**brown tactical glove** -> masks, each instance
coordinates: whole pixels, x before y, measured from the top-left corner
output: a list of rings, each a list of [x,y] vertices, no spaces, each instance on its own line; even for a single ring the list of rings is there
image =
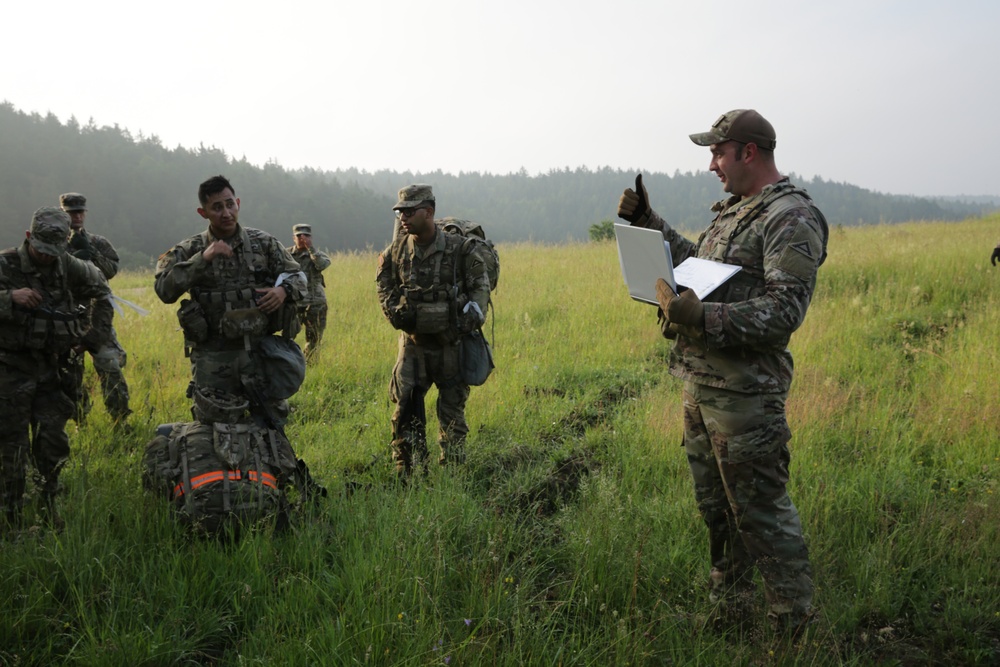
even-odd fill
[[[661,310],[665,316],[667,315],[671,301],[677,297],[677,296],[669,285],[664,279],[660,278],[655,282],[655,288],[658,302]]]
[[[634,226],[645,226],[649,219],[651,210],[646,189],[642,182],[642,177],[641,173],[636,176],[635,183],[635,190],[629,188],[625,189],[620,199],[617,213],[618,217],[628,221]]]
[[[670,329],[679,334],[691,338],[702,338],[704,334],[704,306],[693,289],[687,289],[678,296],[670,301],[666,314],[670,322]]]

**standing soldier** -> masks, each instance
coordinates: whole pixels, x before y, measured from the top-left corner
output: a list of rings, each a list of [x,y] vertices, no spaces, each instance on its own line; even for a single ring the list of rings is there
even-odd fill
[[[329,256],[313,247],[311,225],[298,224],[293,226],[294,243],[290,250],[292,256],[299,264],[307,279],[307,293],[304,299],[298,303],[298,311],[305,330],[306,344],[304,351],[308,360],[316,351],[322,339],[326,327],[328,307],[325,292],[325,282],[322,273],[331,263]]]
[[[5,426],[0,431],[0,526],[14,530],[20,523],[26,485],[26,465],[31,457],[40,491],[42,517],[55,527],[62,526],[53,501],[59,489],[58,477],[70,454],[65,424],[74,412],[74,402],[65,392],[66,378],[60,376],[60,356],[81,345],[97,350],[109,342],[113,311],[107,282],[95,265],[72,257],[66,252],[70,230],[70,217],[59,208],[39,208],[34,214],[23,245],[0,252],[0,419]],[[77,305],[90,303],[90,330]]]
[[[804,319],[815,288],[818,269],[825,259],[828,236],[827,221],[806,193],[780,174],[775,163],[776,136],[772,125],[754,110],[733,110],[720,116],[709,131],[689,136],[695,144],[711,148],[710,168],[730,196],[711,207],[716,217],[695,243],[684,238],[652,210],[639,174],[635,190],[626,189],[619,202],[618,215],[633,225],[660,230],[668,242],[675,266],[690,257],[737,265],[742,269],[702,301],[691,288],[678,294],[661,278],[656,284],[662,333],[675,341],[670,355],[669,372],[683,380],[684,447],[692,474],[696,501],[710,537],[710,600],[722,606],[729,602],[741,608],[753,589],[753,567],[762,574],[768,617],[778,628],[794,632],[812,617],[812,569],[798,513],[788,493],[791,432],[786,419],[785,405],[792,379],[793,359],[786,345]]]
[[[187,292],[192,299],[182,301],[178,314],[185,341],[185,352],[191,358],[193,386],[213,388],[250,399],[252,412],[269,421],[272,428],[282,427],[287,416],[287,397],[268,396],[263,390],[268,383],[261,357],[260,342],[279,330],[287,338],[294,338],[299,328],[294,305],[305,293],[305,277],[299,266],[278,240],[266,232],[238,225],[240,203],[231,184],[222,176],[214,176],[199,186],[199,215],[208,222],[208,229],[183,241],[159,257],[155,277],[155,292],[164,303],[172,304]]]
[[[418,184],[401,188],[395,207],[401,232],[379,256],[376,280],[380,305],[385,316],[393,327],[401,331],[398,354],[390,385],[390,396],[396,407],[392,419],[392,450],[398,476],[407,478],[415,465],[425,465],[427,454],[424,398],[433,383],[438,389],[437,409],[441,464],[464,462],[464,444],[468,431],[464,410],[471,388],[461,380],[459,368],[459,342],[462,334],[482,326],[489,298],[490,285],[484,261],[476,252],[463,252],[465,237],[444,231],[434,223],[435,199],[430,185]]]
[[[76,258],[92,262],[109,282],[117,273],[119,268],[119,257],[114,247],[105,237],[88,232],[84,227],[87,211],[86,198],[81,193],[67,193],[60,196],[60,207],[69,215],[72,232],[68,252]],[[90,350],[95,370],[99,378],[104,402],[108,413],[116,423],[123,423],[131,411],[129,407],[129,389],[122,371],[127,362],[127,354],[118,341],[115,330],[112,326],[110,340],[98,350]],[[82,423],[90,409],[90,398],[83,384],[83,355],[74,358],[72,367],[78,381],[77,421]],[[87,305],[88,316],[94,304]]]

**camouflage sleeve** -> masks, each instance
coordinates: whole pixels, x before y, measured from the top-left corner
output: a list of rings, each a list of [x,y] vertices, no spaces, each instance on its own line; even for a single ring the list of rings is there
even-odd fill
[[[381,252],[378,258],[376,278],[377,293],[380,306],[386,318],[391,321],[391,314],[398,308],[401,298],[401,291],[399,282],[395,274],[395,270],[392,258],[392,246],[390,245]]]
[[[331,259],[326,253],[314,250],[310,252],[310,256],[317,271],[323,271],[331,265]]]
[[[0,257],[0,320],[10,320],[13,316],[13,301],[12,294],[13,288],[7,275],[6,262],[4,258]]]
[[[659,230],[663,235],[664,239],[670,243],[671,256],[674,267],[678,265],[687,258],[697,255],[697,245],[693,242],[683,236],[667,224],[655,211],[651,211],[650,217],[644,228]]]
[[[99,235],[89,234],[92,248],[91,261],[99,268],[106,279],[110,280],[119,272],[119,256],[112,244],[104,237]]]
[[[194,252],[189,240],[179,244],[159,257],[155,274],[154,290],[159,298],[165,303],[170,304],[175,302],[185,293],[190,290],[205,273],[210,264],[204,259],[203,251]]]
[[[462,291],[469,300],[474,301],[479,305],[481,312],[485,315],[490,296],[490,284],[486,264],[479,252],[472,246],[464,255],[462,265]]]
[[[277,280],[277,276],[284,276],[281,283],[288,286],[290,290],[289,297],[294,303],[305,298],[307,291],[307,279],[298,262],[294,259],[289,251],[278,241],[272,237],[268,252],[269,267]]]
[[[95,342],[100,345],[111,341],[113,315],[114,313],[110,298],[111,290],[102,272],[90,262],[80,260],[67,254],[65,268],[68,281],[75,299],[80,300],[94,299],[91,314],[91,328],[95,334]]]
[[[765,221],[763,227],[763,252],[764,286],[761,294],[751,293],[749,300],[731,303],[705,303],[705,323],[706,343],[711,349],[735,346],[765,347],[776,344],[786,345],[789,337],[803,322],[815,287],[817,270],[825,257],[826,237],[823,225],[807,208],[795,208],[772,220]]]

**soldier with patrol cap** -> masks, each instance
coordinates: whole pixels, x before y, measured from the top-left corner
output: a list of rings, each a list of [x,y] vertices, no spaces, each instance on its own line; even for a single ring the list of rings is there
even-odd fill
[[[42,517],[58,528],[62,524],[53,504],[59,488],[58,477],[70,454],[65,424],[74,412],[74,402],[65,391],[66,379],[60,375],[60,357],[75,348],[99,349],[109,341],[112,316],[109,287],[103,275],[93,264],[77,259],[67,252],[70,224],[69,216],[59,208],[49,207],[36,210],[22,246],[0,252],[0,422],[4,423],[0,433],[0,527],[13,530],[20,524],[26,486],[26,465],[32,461],[40,494]],[[78,305],[90,303],[90,321],[80,314]]]
[[[119,256],[112,244],[103,236],[89,232],[84,227],[87,214],[87,201],[85,196],[79,193],[72,192],[60,195],[60,206],[70,217],[71,233],[68,252],[76,258],[92,262],[109,282],[119,271]],[[122,423],[131,413],[129,406],[129,389],[122,371],[127,362],[127,355],[117,338],[116,333],[112,327],[110,341],[98,350],[89,350],[100,382],[104,403],[108,413],[115,423]],[[83,384],[84,363],[82,355],[73,359],[72,368],[79,382],[77,412],[78,421],[83,421],[90,408],[90,398]],[[88,315],[93,304],[87,304]]]
[[[742,267],[730,280],[702,300],[690,288],[677,294],[662,278],[656,283],[662,333],[675,341],[670,357],[670,372],[683,380],[684,446],[692,473],[697,504],[708,529],[711,562],[710,600],[729,612],[742,610],[752,598],[754,565],[763,577],[768,618],[779,628],[795,631],[811,618],[813,590],[812,571],[798,513],[787,492],[790,432],[784,407],[792,378],[793,363],[786,344],[804,319],[815,287],[817,271],[827,255],[828,223],[806,193],[778,172],[774,159],[776,136],[772,125],[756,111],[737,109],[721,115],[709,131],[689,136],[695,144],[711,148],[710,170],[718,176],[729,197],[713,205],[714,221],[695,243],[673,230],[651,207],[640,173],[634,189],[626,189],[619,202],[618,215],[633,225],[660,230],[669,244],[675,266],[690,256]]]
[[[293,228],[294,244],[288,249],[307,277],[307,291],[305,297],[297,304],[300,318],[305,330],[306,344],[303,351],[308,359],[314,354],[321,341],[326,327],[328,307],[325,292],[325,281],[322,273],[331,263],[329,256],[313,246],[311,224],[295,224]]]
[[[434,220],[436,201],[430,185],[417,184],[401,188],[394,208],[398,216],[399,232],[389,246],[379,255],[376,281],[380,305],[387,320],[401,332],[398,353],[390,385],[390,396],[396,407],[392,419],[392,448],[398,476],[408,477],[415,466],[425,465],[427,454],[424,397],[433,384],[438,388],[437,410],[441,464],[464,462],[464,445],[468,430],[464,412],[470,389],[459,376],[460,335],[482,326],[488,302],[490,286],[485,263],[477,253],[463,250],[465,237],[439,229]]]

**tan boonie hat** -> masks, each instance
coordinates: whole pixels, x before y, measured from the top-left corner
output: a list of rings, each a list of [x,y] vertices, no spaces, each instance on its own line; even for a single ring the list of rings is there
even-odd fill
[[[34,212],[30,228],[29,243],[36,251],[51,256],[60,256],[66,252],[70,230],[70,220],[68,214],[60,209],[52,207],[43,207]]]
[[[307,235],[311,236],[311,225],[307,224],[297,224],[293,226],[293,235]]]
[[[426,184],[413,184],[405,187],[399,190],[398,195],[399,202],[392,208],[395,210],[406,208],[413,208],[421,205],[427,201],[435,201],[431,186]]]
[[[727,141],[737,141],[745,144],[752,143],[763,149],[773,150],[776,145],[776,136],[773,126],[755,110],[736,109],[728,112],[719,117],[708,132],[699,133],[690,135],[690,139],[697,145],[704,146],[723,143]]]
[[[60,207],[65,211],[70,211],[87,210],[86,201],[86,197],[79,193],[72,192],[60,195]]]

